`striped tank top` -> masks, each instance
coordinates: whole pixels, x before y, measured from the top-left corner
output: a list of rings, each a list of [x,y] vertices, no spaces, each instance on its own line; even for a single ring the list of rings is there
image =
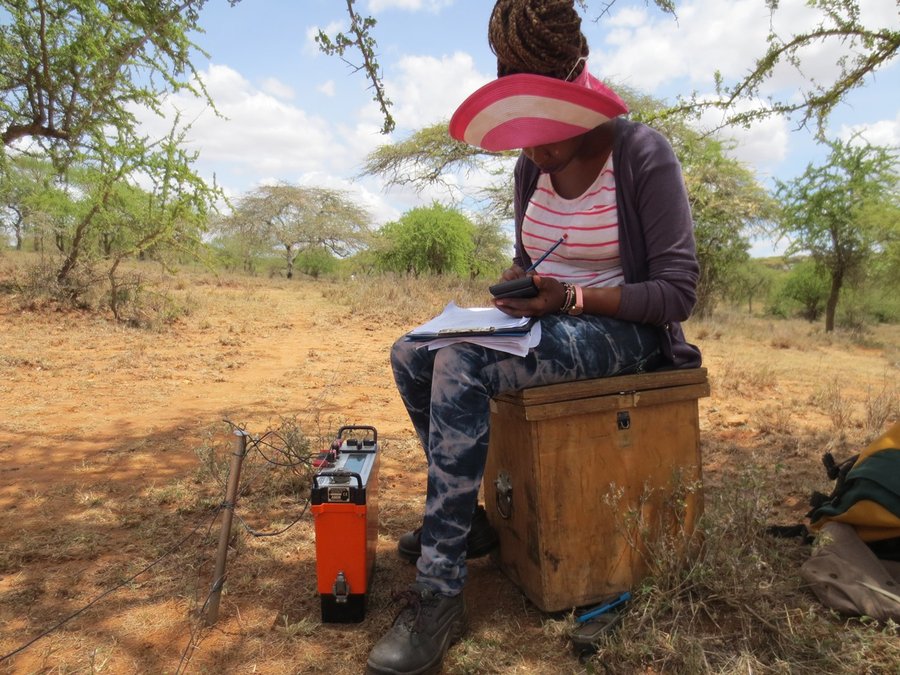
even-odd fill
[[[531,259],[535,260],[566,233],[568,238],[537,267],[537,273],[585,287],[617,286],[624,282],[619,250],[619,234],[613,164],[611,155],[592,185],[581,195],[573,199],[564,199],[555,192],[549,174],[540,174],[535,191],[527,207],[522,228],[522,242]]]

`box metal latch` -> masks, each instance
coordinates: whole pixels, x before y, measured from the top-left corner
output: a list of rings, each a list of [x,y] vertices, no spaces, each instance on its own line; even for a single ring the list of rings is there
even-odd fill
[[[350,587],[343,570],[339,570],[332,588],[334,597],[336,602],[342,604],[347,603],[348,597],[350,593]]]

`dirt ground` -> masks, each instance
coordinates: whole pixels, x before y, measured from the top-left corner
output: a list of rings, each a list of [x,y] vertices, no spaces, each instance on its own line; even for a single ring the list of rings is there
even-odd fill
[[[174,672],[361,673],[368,650],[391,620],[390,593],[413,578],[413,568],[395,558],[396,536],[418,523],[424,486],[424,463],[392,381],[387,360],[390,343],[400,334],[440,310],[442,300],[405,318],[389,312],[390,300],[359,315],[335,298],[338,285],[301,280],[219,282],[202,275],[172,290],[192,311],[158,332],[122,326],[96,315],[69,311],[22,311],[14,296],[0,296],[0,656],[8,654],[112,588],[181,540],[204,513],[188,507],[194,490],[216,494],[215,486],[197,485],[198,447],[231,444],[227,419],[257,434],[294,415],[301,426],[327,439],[341,423],[375,425],[382,443],[381,520],[375,590],[365,622],[343,626],[319,623],[311,517],[277,538],[242,543],[232,557],[218,624],[203,630],[192,616],[214,553],[218,524],[201,519],[205,537],[190,556],[163,563],[96,602],[78,616],[0,664],[0,672]],[[805,324],[781,324],[732,316],[729,322],[688,323],[688,337],[702,347],[714,394],[700,402],[705,478],[712,485],[725,480],[733,463],[787,465],[782,489],[771,505],[774,517],[788,523],[802,518],[809,486],[824,487],[818,459],[823,438],[841,452],[864,440],[875,397],[897,378],[900,332],[887,328],[862,343],[823,337]],[[468,594],[472,637],[450,651],[446,672],[581,672],[582,666],[546,619],[488,559],[472,561]],[[300,507],[280,503],[278,515],[284,523]],[[254,524],[267,525],[270,513],[252,513]]]

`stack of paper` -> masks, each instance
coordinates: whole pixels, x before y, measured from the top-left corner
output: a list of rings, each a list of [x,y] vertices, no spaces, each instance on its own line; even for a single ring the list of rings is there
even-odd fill
[[[486,308],[462,308],[450,301],[441,314],[406,334],[409,339],[423,342],[430,349],[436,349],[459,342],[469,342],[524,357],[529,349],[537,345],[541,337],[540,323],[528,317],[518,318],[509,316],[494,307]]]

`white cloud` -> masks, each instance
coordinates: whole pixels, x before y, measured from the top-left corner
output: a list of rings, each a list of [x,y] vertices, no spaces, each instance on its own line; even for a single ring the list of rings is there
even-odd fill
[[[750,256],[754,258],[763,257],[771,257],[783,255],[787,248],[790,242],[786,239],[776,240],[766,238],[752,239],[751,246],[748,252]]]
[[[321,171],[311,171],[299,175],[293,178],[292,182],[300,185],[330,188],[341,192],[353,199],[372,216],[374,224],[379,227],[385,223],[399,218],[400,213],[393,204],[389,203],[385,196],[362,182],[352,180]]]
[[[428,56],[404,56],[392,71],[392,78],[384,82],[394,103],[392,113],[399,129],[414,130],[444,120],[448,120],[458,105],[473,91],[488,81],[490,77],[477,72],[472,57],[468,54],[458,52],[439,58]],[[372,115],[372,107],[366,112]]]
[[[785,118],[774,116],[754,123],[748,128],[731,126],[720,129],[715,132],[718,137],[735,145],[727,152],[732,157],[764,174],[773,172],[776,167],[785,160],[788,154],[790,135],[789,123]],[[699,123],[701,129],[717,129],[722,123],[722,112],[710,110],[702,114]],[[735,112],[746,111],[752,107],[749,102],[739,102],[735,108]]]
[[[696,91],[700,98],[714,97],[714,72],[720,72],[727,83],[738,82],[764,53],[770,27],[784,39],[793,34],[811,29],[823,21],[824,14],[801,0],[782,0],[772,15],[761,0],[687,0],[677,5],[677,19],[656,10],[643,7],[621,8],[599,23],[583,22],[592,50],[591,68],[601,76],[671,100],[678,95],[687,96]],[[731,127],[720,132],[721,137],[735,141],[732,156],[756,168],[762,176],[774,174],[789,162],[803,140],[795,137],[790,120],[774,117],[755,124],[749,129]],[[801,100],[811,81],[827,84],[837,76],[840,58],[849,52],[834,41],[813,44],[801,52],[802,71],[789,64],[780,64],[761,88],[761,95],[796,101]],[[861,0],[861,20],[868,26],[883,26],[896,24],[896,6],[877,0]],[[898,120],[886,120],[866,127],[866,137],[879,144],[898,143]],[[722,122],[720,113],[707,113],[702,120],[704,128],[713,128]],[[741,101],[735,111],[750,109],[752,101]],[[863,126],[843,127],[841,133],[846,135]],[[766,101],[756,102],[762,108]]]
[[[655,10],[629,8],[615,12],[608,20],[597,23],[584,22],[592,51],[592,70],[606,77],[645,91],[653,91],[679,78],[686,78],[692,86],[711,86],[716,69],[729,77],[742,73],[751,61],[752,56],[764,43],[768,18],[764,5],[758,0],[740,0],[736,2],[705,0],[701,3],[685,3],[678,6],[678,19]]]
[[[384,120],[382,114],[375,102],[369,102],[361,109],[357,125],[351,129],[341,129],[337,132],[344,136],[359,158],[363,157],[381,145],[394,142],[414,131],[441,121],[447,121],[460,102],[473,91],[491,79],[491,76],[479,73],[470,54],[457,53],[439,58],[427,56],[404,56],[391,71],[391,78],[384,83],[393,103],[391,110],[398,130],[389,137],[379,133]],[[443,203],[453,202],[461,197],[461,187],[469,193],[488,179],[474,171],[471,175],[446,177],[449,185],[431,185],[420,191],[405,186],[393,187],[384,195],[395,208],[402,211],[436,201]],[[375,193],[382,192],[382,187],[377,177],[364,179]],[[363,160],[357,159],[355,166],[357,171]],[[388,217],[396,220],[398,214]]]
[[[336,86],[334,80],[329,80],[321,84],[316,87],[316,90],[328,97],[333,98],[336,93]]]
[[[280,180],[289,175],[333,166],[338,157],[342,162],[348,153],[341,139],[335,135],[328,121],[256,88],[238,73],[227,66],[211,65],[205,73],[201,73],[207,89],[221,116],[217,116],[200,100],[187,95],[171,96],[162,103],[165,110],[181,112],[183,123],[193,122],[188,138],[190,147],[201,149],[199,166],[204,173],[215,173],[221,178],[230,174],[237,183],[244,176],[270,175]],[[168,123],[146,111],[139,114],[145,130],[152,136],[160,136],[166,132]],[[245,190],[245,185],[236,186],[225,184],[231,189]]]
[[[852,125],[841,125],[837,135],[845,142],[858,135],[863,140],[873,145],[885,147],[900,148],[900,111],[895,118],[883,120],[873,123],[867,123]]]
[[[801,0],[782,0],[772,15],[761,0],[694,0],[677,4],[677,19],[654,9],[624,7],[598,23],[583,21],[592,51],[592,69],[602,76],[648,92],[669,87],[683,79],[681,94],[690,94],[690,89],[712,90],[714,72],[720,72],[728,84],[742,78],[764,54],[770,27],[784,40],[797,33],[811,29],[823,21],[824,14]],[[850,51],[835,40],[814,43],[800,52],[802,70],[783,62],[777,65],[772,76],[761,88],[764,96],[779,92],[784,96],[800,96],[811,80],[826,83],[834,80],[839,71],[838,60]],[[896,24],[896,6],[882,0],[863,0],[862,16],[867,25],[880,27]]]
[[[436,12],[443,8],[453,4],[455,0],[370,0],[369,5],[369,11],[374,14],[382,12],[386,10],[395,9],[414,12],[424,10]]]
[[[291,100],[295,98],[295,93],[292,87],[273,77],[270,77],[263,80],[261,87],[261,90],[277,98],[285,100]]]

